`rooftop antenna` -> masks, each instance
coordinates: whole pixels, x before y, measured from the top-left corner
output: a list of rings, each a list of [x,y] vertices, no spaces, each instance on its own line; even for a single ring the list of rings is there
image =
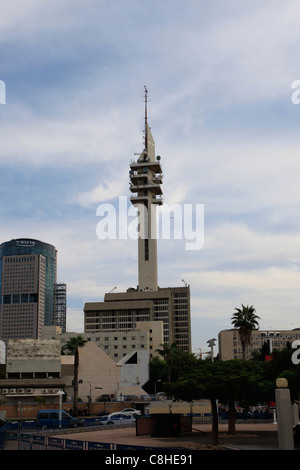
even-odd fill
[[[145,150],[147,150],[147,111],[148,95],[148,91],[146,86],[144,86],[145,92]]]

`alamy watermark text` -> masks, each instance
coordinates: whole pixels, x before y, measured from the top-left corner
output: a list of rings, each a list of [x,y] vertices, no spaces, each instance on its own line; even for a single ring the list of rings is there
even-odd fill
[[[173,204],[171,207],[166,204],[160,207],[151,206],[149,215],[145,204],[128,205],[128,200],[127,196],[120,196],[117,209],[113,204],[107,203],[100,204],[97,208],[96,214],[101,220],[97,223],[96,232],[99,239],[125,239],[129,238],[135,240],[139,238],[145,239],[149,238],[154,239],[181,240],[185,240],[185,250],[199,250],[203,248],[204,242],[204,204]]]

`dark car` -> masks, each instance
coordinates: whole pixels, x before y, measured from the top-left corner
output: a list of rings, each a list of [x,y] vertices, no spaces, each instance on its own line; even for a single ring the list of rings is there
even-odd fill
[[[72,428],[85,425],[82,419],[75,418],[70,415],[63,410],[61,412],[55,409],[51,409],[49,410],[39,410],[37,417],[37,425],[45,428],[50,427],[60,427],[58,426],[67,427],[72,427]]]
[[[7,421],[5,419],[1,418],[0,419],[0,428],[1,428],[7,424]]]
[[[110,401],[111,401],[111,396],[108,394],[103,394],[99,397],[99,401],[105,402]]]

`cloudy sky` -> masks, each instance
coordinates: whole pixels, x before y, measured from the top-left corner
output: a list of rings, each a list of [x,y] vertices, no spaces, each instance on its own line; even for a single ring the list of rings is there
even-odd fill
[[[230,328],[233,311],[242,304],[255,306],[261,329],[287,329],[299,327],[300,283],[300,181],[300,106],[292,102],[293,82],[300,79],[300,6],[298,0],[242,0],[151,0],[12,0],[1,5],[0,26],[0,78],[6,87],[5,103],[0,104],[0,242],[23,237],[35,238],[54,245],[58,251],[58,281],[68,283],[68,331],[83,331],[83,306],[86,301],[102,301],[105,293],[116,287],[117,292],[137,285],[137,243],[131,239],[100,240],[96,234],[98,206],[107,202],[117,207],[120,195],[129,198],[128,179],[129,165],[135,154],[143,150],[144,84],[149,90],[149,121],[164,171],[164,199],[166,204],[204,205],[204,244],[201,250],[186,250],[185,239],[159,240],[159,286],[183,286],[183,280],[191,286],[193,351],[208,350],[206,341],[217,336],[220,330]]]

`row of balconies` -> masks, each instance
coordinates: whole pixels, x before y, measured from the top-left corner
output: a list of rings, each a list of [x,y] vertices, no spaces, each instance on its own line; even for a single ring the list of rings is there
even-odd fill
[[[142,203],[148,200],[148,197],[143,195],[139,195],[135,196],[131,196],[130,199],[133,204]],[[163,197],[161,196],[157,196],[153,195],[152,198],[152,203],[155,204],[162,205],[163,203]]]
[[[143,161],[139,163],[135,162],[132,162],[130,165],[131,170],[134,171],[143,171],[143,168],[146,168],[152,171],[157,174],[161,174],[162,172],[162,168],[160,163],[158,159],[157,161],[154,162],[150,161]]]
[[[162,194],[162,190],[160,184],[153,184],[148,182],[147,184],[131,185],[130,186],[130,191],[134,193],[142,191],[149,191],[154,193],[158,195],[160,195]]]

